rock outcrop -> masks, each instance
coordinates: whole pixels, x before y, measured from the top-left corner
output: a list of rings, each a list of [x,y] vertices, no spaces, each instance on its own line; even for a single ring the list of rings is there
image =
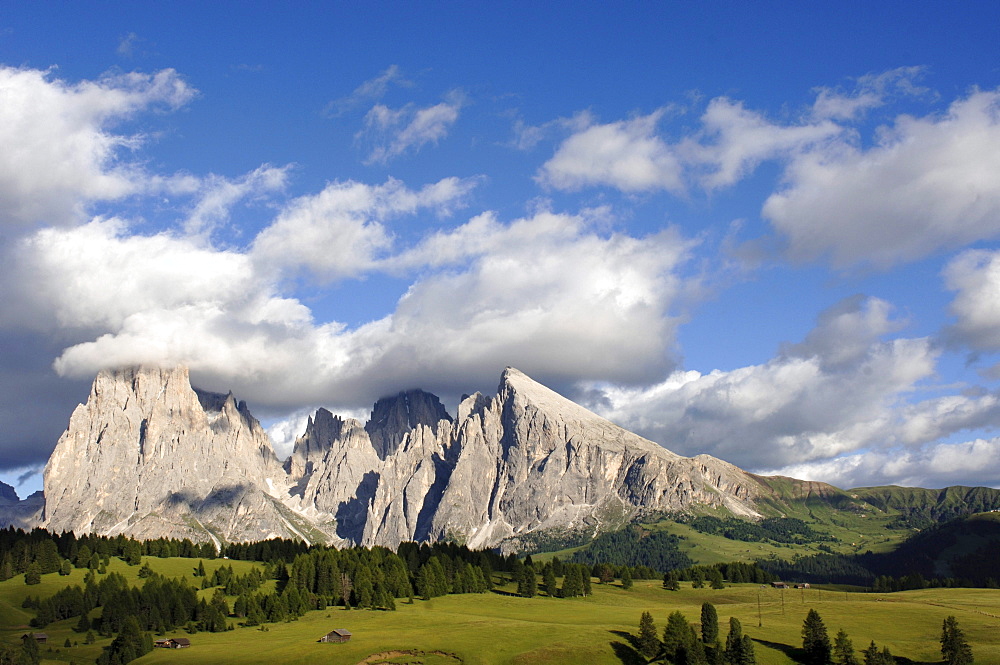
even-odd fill
[[[112,535],[122,533],[141,538],[169,537],[237,541],[282,537],[299,538],[304,521],[296,519],[280,501],[287,496],[287,476],[274,454],[268,436],[244,404],[231,396],[193,390],[186,368],[165,369],[146,367],[100,372],[94,383],[87,403],[77,407],[44,470],[44,526],[53,531],[93,532]]]
[[[19,499],[15,489],[10,485],[0,482],[0,528],[6,528],[12,526],[16,528],[30,529],[37,525],[41,518],[42,511],[44,507],[44,500],[42,492],[34,492],[23,500]]]
[[[737,514],[756,515],[756,501],[766,489],[756,477],[710,456],[683,458],[586,410],[510,367],[504,372],[495,398],[477,394],[464,398],[453,421],[437,397],[416,389],[378,400],[366,425],[318,409],[284,465],[280,465],[263,430],[244,405],[230,396],[192,390],[186,369],[133,368],[99,374],[87,403],[76,409],[45,470],[45,526],[51,529],[236,541],[278,536],[395,547],[400,541],[453,539],[478,547],[518,544],[518,540],[549,529],[599,531],[620,526],[641,512],[685,510],[698,505],[724,507]]]

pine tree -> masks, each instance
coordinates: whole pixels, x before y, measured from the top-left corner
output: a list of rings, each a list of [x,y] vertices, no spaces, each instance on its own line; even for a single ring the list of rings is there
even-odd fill
[[[831,646],[826,628],[820,616],[814,609],[810,609],[804,622],[802,630],[803,644],[806,665],[829,665],[831,661]]]
[[[704,574],[701,569],[697,568],[693,568],[691,571],[692,588],[698,589],[703,588],[704,582]]]
[[[633,586],[633,580],[630,567],[626,566],[623,566],[621,572],[621,580],[622,588],[626,590],[630,590]]]
[[[36,561],[32,561],[28,566],[24,576],[25,585],[33,585],[41,583],[41,569],[39,565]]]
[[[528,562],[523,568],[518,584],[518,594],[523,597],[528,598],[534,597],[537,593],[537,581],[534,567]]]
[[[743,635],[740,642],[739,665],[757,665],[754,643],[748,635]]]
[[[838,665],[859,665],[852,642],[845,631],[841,628],[836,636],[834,641],[833,650],[834,662]]]
[[[672,591],[677,591],[680,587],[676,572],[671,571],[664,574],[663,579],[663,588]]]
[[[563,598],[575,597],[583,595],[583,588],[580,567],[574,564],[567,564],[565,567],[565,574],[562,587],[560,594]]]
[[[38,665],[40,661],[40,650],[37,642],[32,634],[25,634],[22,638],[22,658],[21,662],[25,665]]]
[[[725,650],[726,660],[732,665],[740,665],[742,649],[742,629],[741,624],[737,618],[731,616],[729,624],[729,632],[727,636]]]
[[[543,572],[543,580],[548,597],[556,597],[557,591],[557,583],[553,565],[549,564],[544,567]]]
[[[702,604],[701,613],[701,631],[702,641],[707,645],[713,644],[717,641],[719,631],[717,609],[711,604],[706,602]]]
[[[947,665],[969,665],[974,662],[971,648],[965,639],[963,631],[959,628],[957,620],[954,616],[948,616],[944,621],[940,640],[941,646],[941,651]]]
[[[695,640],[693,632],[688,622],[680,611],[675,611],[669,615],[662,639],[664,653],[668,659],[675,663],[683,663]]]
[[[721,589],[725,588],[724,580],[721,571],[717,568],[712,567],[708,573],[708,579],[710,583],[710,587],[713,589]]]
[[[639,623],[638,644],[639,651],[648,658],[652,658],[658,654],[660,649],[660,640],[658,639],[657,632],[652,615],[648,612],[643,612]]]

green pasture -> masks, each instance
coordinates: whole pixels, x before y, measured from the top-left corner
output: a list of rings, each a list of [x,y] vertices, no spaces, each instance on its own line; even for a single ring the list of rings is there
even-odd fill
[[[639,581],[631,591],[594,583],[591,598],[557,599],[543,595],[528,600],[512,595],[513,585],[499,588],[497,593],[447,596],[411,604],[399,599],[396,612],[332,609],[310,612],[299,620],[214,634],[177,632],[170,635],[190,637],[193,647],[181,650],[155,650],[135,663],[247,664],[345,664],[385,662],[432,665],[522,663],[608,663],[636,662],[629,643],[643,611],[650,611],[661,631],[670,612],[680,609],[693,624],[699,620],[701,603],[708,601],[717,606],[723,638],[731,615],[740,619],[745,632],[757,641],[758,661],[763,665],[794,664],[802,623],[809,608],[819,611],[832,638],[843,627],[860,651],[871,640],[916,663],[940,663],[938,640],[943,619],[953,613],[974,648],[977,663],[1000,663],[1000,591],[983,589],[938,589],[889,594],[849,593],[827,589],[783,590],[741,584],[721,590],[683,588],[676,592],[664,591],[658,581]],[[14,644],[25,631],[32,614],[19,606],[27,594],[44,596],[68,584],[82,584],[84,571],[75,570],[69,578],[46,574],[41,585],[25,586],[21,576],[0,584],[0,639]],[[108,639],[87,646],[73,628],[76,618],[48,626],[49,643],[42,648],[46,663],[92,663]],[[191,575],[199,560],[143,558],[164,575]],[[321,644],[315,640],[335,628],[348,628],[355,636],[347,644]],[[253,563],[204,560],[206,571],[232,563],[237,573],[247,570]],[[110,568],[138,581],[137,569],[114,559]],[[63,647],[67,637],[78,646]],[[379,659],[365,660],[375,654],[385,654]]]

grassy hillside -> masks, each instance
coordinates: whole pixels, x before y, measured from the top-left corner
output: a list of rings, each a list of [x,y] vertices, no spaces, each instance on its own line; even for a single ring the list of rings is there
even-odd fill
[[[495,664],[506,663],[631,663],[630,635],[636,632],[640,613],[650,610],[661,631],[670,612],[680,609],[691,622],[697,622],[703,601],[715,604],[724,627],[731,615],[741,620],[745,632],[757,641],[758,661],[763,665],[792,665],[807,609],[816,608],[831,634],[844,627],[859,649],[872,640],[889,646],[893,653],[919,663],[939,662],[938,639],[943,618],[955,614],[981,663],[1000,663],[1000,591],[975,589],[927,590],[894,594],[849,594],[828,590],[783,591],[746,584],[719,590],[682,588],[679,592],[665,592],[658,582],[637,582],[632,591],[594,584],[594,596],[579,599],[521,598],[510,595],[513,585],[485,595],[453,595],[413,603],[399,602],[397,612],[328,610],[310,612],[297,621],[267,625],[268,630],[242,628],[222,633],[175,634],[191,638],[193,647],[183,650],[155,650],[135,663],[262,664],[360,663],[375,653],[421,651],[423,656],[401,655],[391,662]],[[41,585],[26,587],[20,577],[0,583],[0,639],[15,644],[31,615],[18,607],[27,593],[45,595],[69,583],[82,583],[82,570],[67,578],[46,574]],[[70,630],[74,619],[47,626],[52,652],[42,650],[47,663],[92,662],[109,639],[84,647],[82,636]],[[144,558],[156,571],[170,575],[190,574],[198,560]],[[319,644],[315,640],[336,627],[355,633],[348,644]],[[241,573],[252,563],[205,560],[207,570],[229,562]],[[113,560],[111,569],[134,578],[138,569]],[[67,636],[80,646],[62,647]]]

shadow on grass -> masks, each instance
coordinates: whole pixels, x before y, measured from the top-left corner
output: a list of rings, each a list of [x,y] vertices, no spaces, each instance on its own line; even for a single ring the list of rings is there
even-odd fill
[[[647,665],[648,661],[635,649],[631,646],[622,642],[612,641],[610,645],[615,654],[624,665]]]
[[[804,662],[805,652],[802,648],[794,647],[788,644],[773,642],[766,640],[756,638],[752,638],[754,642],[766,647],[780,651],[796,663],[800,663]]]
[[[625,640],[632,649],[638,652],[639,650],[639,644],[638,637],[626,631],[616,630],[611,630],[609,632]]]
[[[492,593],[503,596],[512,597],[520,597],[520,594],[513,592],[497,589],[492,589]]]

